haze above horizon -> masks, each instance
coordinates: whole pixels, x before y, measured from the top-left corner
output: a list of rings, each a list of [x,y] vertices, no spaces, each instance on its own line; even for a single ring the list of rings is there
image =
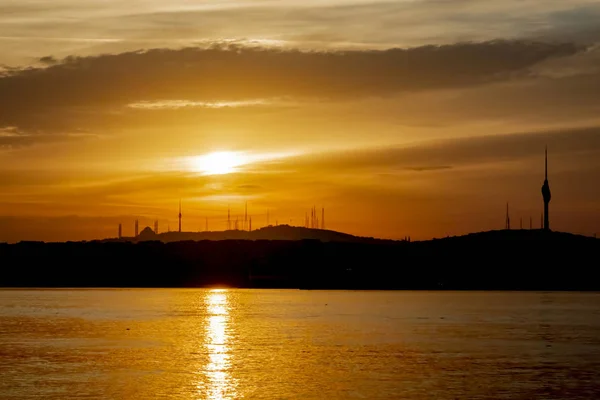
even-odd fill
[[[114,237],[119,223],[129,230],[137,218],[141,229],[158,219],[161,227],[177,227],[178,201],[182,199],[184,231],[224,230],[229,207],[233,216],[243,216],[246,202],[255,228],[274,222],[303,226],[306,213],[314,206],[327,209],[327,228],[359,236],[399,239],[409,235],[416,240],[503,228],[507,201],[513,226],[539,227],[543,204],[540,188],[544,179],[544,146],[548,146],[548,178],[552,188],[551,229],[589,235],[600,230],[600,29],[600,3],[591,0],[557,1],[510,0],[404,1],[327,0],[292,1],[254,0],[218,1],[205,0],[75,1],[0,0],[0,188],[0,242],[83,240]]]

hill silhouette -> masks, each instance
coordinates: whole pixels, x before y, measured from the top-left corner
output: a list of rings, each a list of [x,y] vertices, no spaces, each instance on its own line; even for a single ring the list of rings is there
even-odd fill
[[[190,241],[168,241],[173,234],[154,235],[146,231],[147,238],[165,238],[165,242],[158,240],[114,240],[58,243],[24,242],[13,244],[0,244],[0,259],[2,263],[0,286],[9,287],[198,287],[218,285],[249,288],[258,287],[319,289],[428,289],[493,290],[600,290],[596,269],[597,258],[600,253],[600,241],[594,238],[565,233],[540,230],[512,230],[494,231],[416,242],[380,240],[306,229],[283,226],[243,233],[257,235],[255,240],[230,239]],[[259,235],[274,235],[302,238],[298,240],[262,240]],[[309,234],[343,238],[329,241],[303,237]],[[225,234],[242,235],[241,231],[230,231]]]
[[[293,226],[284,224],[275,226],[272,225],[251,231],[241,230],[212,231],[204,232],[165,232],[157,234],[149,227],[144,228],[140,234],[136,237],[125,237],[121,239],[105,239],[105,241],[126,241],[135,242],[155,240],[167,243],[180,241],[221,240],[315,240],[326,242],[376,242],[385,241],[385,239],[378,239],[371,237],[361,237],[331,230],[317,229]]]

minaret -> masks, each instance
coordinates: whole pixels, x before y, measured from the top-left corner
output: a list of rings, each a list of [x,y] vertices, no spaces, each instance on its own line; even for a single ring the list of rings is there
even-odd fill
[[[547,147],[546,145],[545,154],[545,178],[544,183],[541,190],[542,192],[544,204],[544,221],[543,219],[544,224],[543,229],[547,231],[551,230],[550,229],[549,218],[549,203],[551,199],[551,194],[548,181],[548,172],[547,151]]]
[[[178,217],[179,221],[178,232],[181,233],[182,229],[182,221],[181,204],[181,199],[179,202],[179,212]]]
[[[509,210],[509,206],[507,201],[506,208],[506,216],[505,229],[509,230],[510,228],[510,223]]]

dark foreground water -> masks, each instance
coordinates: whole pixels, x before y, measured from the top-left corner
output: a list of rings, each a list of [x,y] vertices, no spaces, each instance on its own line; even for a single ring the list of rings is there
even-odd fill
[[[593,399],[600,398],[600,293],[377,292],[266,290],[0,290],[0,399],[216,399],[235,398],[258,399]]]

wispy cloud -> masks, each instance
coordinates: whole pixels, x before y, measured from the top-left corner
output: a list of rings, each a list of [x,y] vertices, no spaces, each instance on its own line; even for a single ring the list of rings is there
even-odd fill
[[[29,132],[23,131],[17,127],[11,126],[0,128],[0,149],[5,151],[41,143],[52,143],[61,142],[84,139],[87,138],[99,138],[103,136],[95,133],[83,132],[65,132],[50,134],[39,132]]]
[[[5,2],[0,5],[0,37],[19,38],[15,48],[0,55],[0,63],[12,64],[13,58],[25,63],[40,53],[88,55],[153,47],[191,45],[202,40],[240,40],[287,43],[292,45],[323,49],[342,43],[371,48],[412,47],[430,44],[447,44],[465,41],[486,41],[500,38],[504,39],[573,40],[598,35],[596,26],[600,8],[595,0],[546,1],[498,0],[462,0],[448,1],[432,0],[404,1],[328,0],[282,1],[247,0],[225,1],[210,0],[190,2],[186,0],[129,2],[94,0],[63,0],[59,2]]]
[[[284,103],[280,100],[274,99],[248,99],[250,100],[230,101],[218,101],[212,102],[181,100],[169,100],[145,101],[129,104],[128,107],[136,109],[149,110],[173,109],[175,110],[189,108],[202,108],[217,109],[228,108],[251,107],[258,107]]]
[[[60,60],[46,58],[46,66],[6,72],[0,79],[0,125],[16,126],[23,130],[71,131],[82,127],[88,129],[116,118],[122,122],[128,117],[125,111],[206,109],[278,107],[304,101],[314,105],[315,99],[339,101],[438,90],[469,88],[492,83],[531,78],[532,68],[547,60],[575,55],[586,49],[571,43],[539,43],[512,41],[495,41],[483,43],[466,43],[451,45],[375,51],[335,51],[313,52],[254,47],[250,48],[234,46],[211,48],[158,49],[92,57],[70,57]]]

